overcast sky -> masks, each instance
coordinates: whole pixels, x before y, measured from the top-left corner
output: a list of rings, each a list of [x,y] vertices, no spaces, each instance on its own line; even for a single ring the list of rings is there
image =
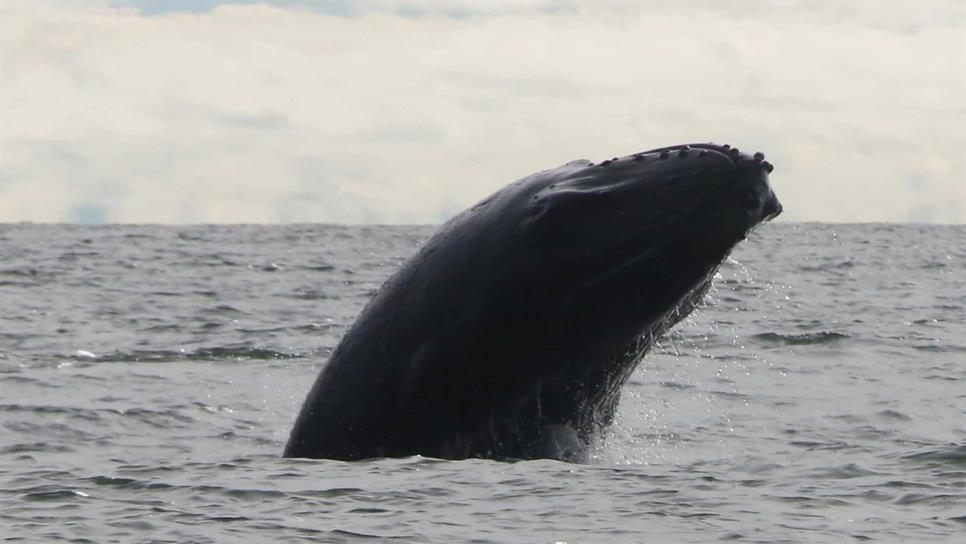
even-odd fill
[[[167,223],[245,222],[436,223],[518,177],[578,158],[597,160],[669,144],[711,141],[763,152],[777,167],[771,179],[791,221],[966,222],[966,0],[699,1],[503,0],[280,0],[261,2],[204,0],[0,0],[0,221]]]

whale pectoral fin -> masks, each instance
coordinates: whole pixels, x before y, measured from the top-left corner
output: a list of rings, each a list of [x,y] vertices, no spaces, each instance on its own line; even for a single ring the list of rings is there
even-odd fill
[[[545,457],[576,463],[584,463],[589,460],[587,444],[582,441],[576,429],[569,424],[554,424],[545,426],[543,434]]]

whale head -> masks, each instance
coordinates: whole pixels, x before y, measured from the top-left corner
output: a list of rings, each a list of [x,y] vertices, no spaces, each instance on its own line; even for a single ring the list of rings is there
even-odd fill
[[[641,329],[671,312],[707,287],[710,277],[724,258],[754,227],[779,215],[783,209],[767,179],[773,168],[760,152],[750,156],[729,145],[695,144],[660,148],[602,162],[577,161],[524,178],[505,205],[521,208],[509,216],[521,217],[519,239],[529,244],[534,273],[552,275],[532,283],[546,282],[556,288],[573,292],[574,296],[551,295],[570,302],[580,290],[591,305],[635,301],[635,296],[647,315],[625,321],[626,327]],[[675,321],[684,316],[678,310]]]
[[[774,167],[759,153],[748,155],[728,145],[693,144],[661,148],[601,162],[577,161],[532,176],[525,185],[529,195],[524,223],[526,234],[549,260],[558,259],[563,264],[578,265],[583,259],[589,267],[613,268],[616,263],[602,264],[599,259],[615,258],[619,261],[664,247],[687,245],[692,255],[700,251],[708,261],[717,263],[757,225],[780,214],[783,209],[767,180]]]

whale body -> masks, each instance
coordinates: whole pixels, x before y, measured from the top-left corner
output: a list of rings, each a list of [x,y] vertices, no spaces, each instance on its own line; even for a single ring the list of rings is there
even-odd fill
[[[519,179],[451,219],[389,279],[366,306],[324,366],[303,405],[285,449],[284,456],[349,460],[417,455],[441,458],[556,459],[579,461],[614,418],[622,386],[653,342],[698,305],[722,259],[757,225],[780,214],[782,208],[767,180],[773,168],[760,152],[749,156],[727,145],[693,144],[661,148],[596,163],[581,159]]]

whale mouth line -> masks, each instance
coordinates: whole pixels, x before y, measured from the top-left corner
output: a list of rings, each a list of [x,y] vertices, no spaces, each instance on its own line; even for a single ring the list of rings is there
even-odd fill
[[[583,290],[591,287],[619,274],[623,271],[631,267],[642,260],[652,256],[657,252],[659,248],[649,248],[649,249],[639,253],[634,254],[630,257],[624,260],[614,267],[606,269],[601,273],[591,278],[579,285],[577,291]]]

